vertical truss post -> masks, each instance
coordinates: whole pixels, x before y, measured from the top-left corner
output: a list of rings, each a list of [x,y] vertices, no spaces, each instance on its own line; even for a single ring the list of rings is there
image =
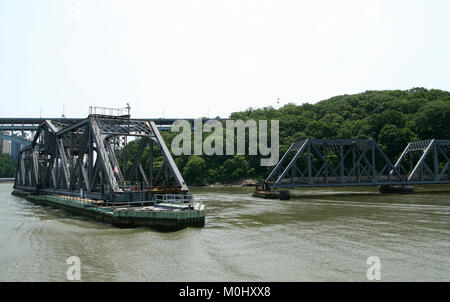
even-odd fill
[[[308,184],[311,184],[313,180],[312,171],[311,153],[311,146],[312,145],[308,144],[308,155],[307,159],[308,171]]]
[[[345,177],[344,163],[345,157],[343,144],[341,143],[339,144],[340,160],[340,172],[341,182],[345,182],[345,180],[344,175]]]
[[[150,188],[153,188],[153,141],[154,140],[150,139],[149,144],[149,184]]]
[[[91,129],[89,128],[91,127],[87,127],[86,131],[87,131],[89,136],[88,147],[88,153],[89,151],[88,158],[88,178],[90,185],[93,181],[93,169],[94,165],[93,160],[94,149],[93,144],[93,134]]]

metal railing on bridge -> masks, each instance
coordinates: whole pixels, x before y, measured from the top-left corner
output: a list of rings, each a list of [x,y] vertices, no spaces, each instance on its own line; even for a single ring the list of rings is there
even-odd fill
[[[185,206],[194,207],[194,197],[190,194],[154,194],[153,196],[153,200],[155,204],[155,205],[172,206],[177,206],[181,207]]]

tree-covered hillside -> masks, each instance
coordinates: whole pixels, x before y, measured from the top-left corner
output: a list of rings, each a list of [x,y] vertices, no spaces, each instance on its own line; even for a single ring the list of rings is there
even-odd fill
[[[279,109],[268,107],[260,109],[254,109],[250,108],[246,111],[233,113],[230,119],[280,120],[280,158],[292,143],[303,138],[374,138],[385,151],[389,158],[394,161],[410,141],[433,138],[440,139],[450,139],[450,92],[432,89],[415,88],[407,91],[394,90],[388,91],[368,91],[361,94],[337,96],[312,105],[307,103],[302,105],[288,104]],[[179,168],[188,183],[193,184],[200,184],[220,182],[227,183],[250,177],[262,180],[273,167],[260,167],[260,156],[181,156],[175,158]],[[177,133],[162,133],[169,148],[172,139]],[[130,150],[137,149],[136,143],[129,145]],[[127,164],[131,168],[131,161]]]
[[[280,119],[280,142],[284,151],[294,141],[305,138],[373,138],[386,149],[388,156],[395,157],[401,152],[409,141],[420,139],[435,138],[439,139],[450,138],[450,92],[420,88],[404,91],[397,90],[389,91],[369,91],[359,94],[338,96],[320,102],[314,105],[308,104],[299,105],[289,104],[277,110],[273,108],[253,109],[232,114],[231,119]]]

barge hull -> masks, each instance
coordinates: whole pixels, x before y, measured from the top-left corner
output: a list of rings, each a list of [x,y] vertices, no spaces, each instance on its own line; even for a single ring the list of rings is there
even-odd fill
[[[95,207],[88,203],[76,202],[71,197],[50,195],[35,195],[26,191],[14,190],[12,194],[26,199],[36,204],[50,206],[63,209],[71,213],[87,217],[100,222],[110,224],[117,227],[124,228],[131,228],[144,226],[172,230],[176,230],[188,227],[204,227],[205,223],[205,211],[203,208],[186,210],[171,210],[152,207],[138,208],[118,208],[114,209],[111,207]]]

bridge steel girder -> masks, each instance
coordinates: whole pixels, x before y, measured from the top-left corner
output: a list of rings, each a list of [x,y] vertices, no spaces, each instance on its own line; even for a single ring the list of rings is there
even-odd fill
[[[30,145],[20,150],[15,184],[15,188],[39,192],[75,196],[82,196],[114,203],[149,200],[154,192],[160,194],[166,192],[178,194],[189,194],[189,190],[168,149],[155,123],[150,121],[131,120],[131,118],[90,115],[87,119],[67,122],[45,120],[40,124]],[[119,164],[117,156],[127,144],[127,140],[129,136],[141,139],[141,147],[134,161],[130,177],[124,178],[123,168]],[[155,143],[163,156],[163,164],[160,170],[165,169],[166,173],[164,181],[159,182],[153,175],[154,164],[152,155],[150,157],[150,175],[146,174],[142,164],[142,156],[147,145],[151,147],[150,153],[153,154],[153,147]]]
[[[374,140],[361,140],[307,139],[293,143],[264,182],[264,189],[314,187],[362,186],[385,185],[449,184],[450,182],[450,140],[438,140],[434,139],[409,143],[394,166]]]
[[[362,186],[404,184],[406,179],[393,164],[373,139],[350,140],[346,139],[306,139],[292,144],[279,162],[264,182],[264,189],[286,188],[317,187]]]
[[[14,146],[11,151],[11,155],[16,162],[18,159],[19,148],[20,149],[32,143],[33,139],[36,138],[35,132],[42,128],[42,124],[49,123],[49,122],[57,129],[56,131],[63,129],[63,131],[70,132],[70,130],[78,127],[81,123],[85,123],[87,119],[77,118],[0,118],[0,139],[10,140],[21,145],[19,146]],[[178,120],[185,120],[192,124],[194,123],[194,119],[187,119],[181,118],[179,119],[163,118],[151,119],[156,124],[159,131],[169,131],[173,123]],[[130,119],[130,124],[137,124],[148,121],[149,119]],[[10,132],[10,135],[2,134],[2,132]]]
[[[450,184],[450,140],[442,140],[432,139],[430,140],[419,141],[409,143],[396,163],[395,168],[399,170],[407,179],[408,184]]]

